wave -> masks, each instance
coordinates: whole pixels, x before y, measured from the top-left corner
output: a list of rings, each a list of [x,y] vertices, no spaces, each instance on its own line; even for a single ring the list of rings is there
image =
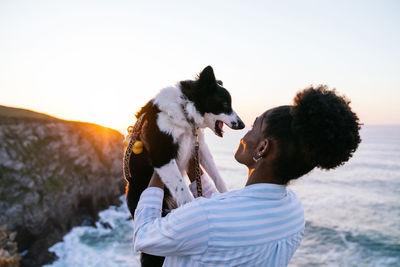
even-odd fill
[[[348,231],[316,225],[307,221],[306,226],[305,234],[300,247],[292,259],[290,266],[400,266],[400,244],[392,237],[383,235],[375,232],[363,233],[352,231]]]
[[[73,228],[68,234],[64,236],[63,241],[56,244],[48,250],[57,254],[58,259],[47,267],[83,266],[88,267],[97,266],[101,267],[118,266],[140,266],[138,254],[134,252],[132,244],[133,232],[133,223],[125,201],[125,197],[121,196],[122,203],[119,207],[111,206],[106,210],[99,213],[100,218],[95,227],[91,226],[82,226]]]

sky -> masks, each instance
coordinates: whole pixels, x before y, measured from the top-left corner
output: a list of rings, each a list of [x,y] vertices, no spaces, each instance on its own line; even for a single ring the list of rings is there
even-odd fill
[[[134,113],[163,88],[185,79],[192,79],[208,64],[214,68],[216,77],[224,82],[224,86],[231,93],[233,108],[248,125],[264,111],[275,106],[291,104],[297,91],[311,85],[326,84],[352,100],[351,106],[364,124],[400,124],[400,1],[393,0],[331,1],[238,1],[234,0],[172,1],[73,1],[36,1],[0,0],[0,105],[26,108],[65,119],[92,122],[123,131],[134,122]]]

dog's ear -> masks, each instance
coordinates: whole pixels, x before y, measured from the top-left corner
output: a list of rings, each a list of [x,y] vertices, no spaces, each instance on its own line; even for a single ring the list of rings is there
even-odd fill
[[[211,66],[207,66],[199,75],[199,83],[204,85],[214,83],[216,82],[216,78],[215,77],[214,72]]]
[[[223,86],[223,82],[220,80],[215,81],[221,86]]]

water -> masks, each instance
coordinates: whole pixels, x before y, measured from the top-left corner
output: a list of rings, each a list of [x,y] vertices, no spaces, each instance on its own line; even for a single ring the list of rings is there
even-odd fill
[[[400,126],[365,126],[361,133],[363,141],[354,156],[347,164],[331,172],[316,170],[289,185],[302,200],[306,219],[306,233],[289,266],[400,266]],[[129,219],[129,213],[124,202],[120,207],[112,207],[100,213],[100,220],[95,227],[76,227],[64,237],[64,241],[54,245],[50,250],[56,253],[59,259],[49,266],[139,266],[139,256],[133,252],[132,241],[132,223]],[[223,140],[207,133],[207,140],[221,174],[230,189],[238,189],[244,186],[247,175],[247,169],[235,162],[233,156],[239,141],[246,131],[228,131]],[[107,223],[113,228],[107,227]]]

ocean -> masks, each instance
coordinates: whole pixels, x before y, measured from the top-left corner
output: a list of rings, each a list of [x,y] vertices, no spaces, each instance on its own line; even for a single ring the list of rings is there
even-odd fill
[[[400,266],[400,126],[364,126],[361,131],[362,143],[350,161],[337,169],[329,171],[315,170],[289,185],[300,198],[305,211],[306,225],[305,235],[289,266]],[[132,240],[133,224],[123,196],[121,196],[122,205],[110,207],[99,214],[100,218],[95,227],[83,226],[73,228],[62,241],[51,247],[50,251],[55,252],[60,259],[47,266],[59,267],[64,266],[140,266],[138,254],[133,251]],[[206,139],[222,176],[231,190],[242,188],[247,180],[247,169],[235,161],[233,155],[245,130],[237,131],[227,130],[223,139],[214,136],[210,131],[206,130]]]

